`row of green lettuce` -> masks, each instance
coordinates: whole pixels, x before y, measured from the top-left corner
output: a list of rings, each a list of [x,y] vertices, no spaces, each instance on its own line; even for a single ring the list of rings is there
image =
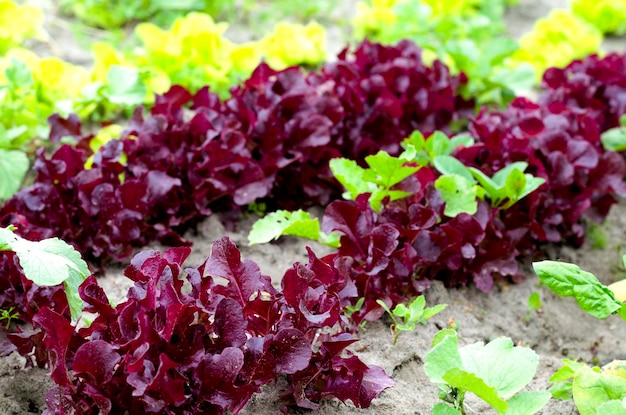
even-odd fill
[[[206,85],[224,97],[263,60],[276,70],[295,65],[315,67],[327,60],[326,30],[314,21],[304,25],[285,22],[278,23],[270,33],[255,41],[240,43],[230,40],[226,33],[229,24],[215,21],[210,15],[196,12],[181,16],[166,30],[152,23],[141,23],[134,28],[137,46],[125,51],[110,43],[92,44],[93,64],[90,70],[55,57],[40,57],[21,46],[27,38],[45,39],[43,11],[32,6],[18,5],[11,0],[1,0],[0,5],[0,53],[0,173],[12,170],[14,179],[0,186],[0,200],[8,199],[24,182],[35,150],[45,144],[49,129],[46,119],[55,112],[65,116],[75,112],[83,119],[98,123],[125,118],[133,107],[142,104],[151,106],[155,93],[163,93],[176,83],[194,91]],[[414,40],[431,60],[440,59],[455,73],[464,72],[469,79],[462,92],[465,97],[476,97],[478,104],[504,105],[536,84],[544,70],[550,67],[563,67],[572,60],[599,51],[603,31],[622,33],[624,29],[617,24],[610,26],[602,16],[611,15],[613,20],[619,21],[619,2],[574,2],[572,11],[558,10],[537,22],[533,30],[517,41],[507,36],[503,16],[511,0],[484,1],[372,0],[359,3],[352,23],[353,39],[369,38],[374,41],[392,44],[403,38]],[[97,16],[90,8],[105,7],[99,0],[72,2],[73,14]],[[162,2],[144,0],[126,8],[146,11],[163,8]],[[604,25],[600,29],[576,17],[583,14]],[[219,2],[210,11],[218,16]],[[143,18],[128,12],[129,20]],[[224,0],[222,10],[230,3]]]

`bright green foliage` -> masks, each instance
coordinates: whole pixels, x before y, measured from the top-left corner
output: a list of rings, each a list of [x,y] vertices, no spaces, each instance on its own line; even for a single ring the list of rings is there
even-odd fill
[[[29,241],[20,237],[13,232],[11,228],[0,228],[0,251],[13,251],[17,256],[26,278],[41,286],[54,286],[63,282],[73,319],[77,319],[82,311],[83,304],[78,294],[78,286],[91,274],[85,261],[81,258],[80,253],[71,246],[57,238],[51,238],[36,242]]]
[[[229,25],[225,23],[216,23],[209,15],[200,13],[191,13],[186,16],[177,19],[169,30],[163,30],[151,23],[140,23],[134,31],[142,43],[142,47],[129,56],[129,60],[137,66],[155,73],[157,77],[161,77],[168,80],[168,84],[162,86],[166,90],[170,84],[179,84],[194,90],[210,84],[213,90],[224,92],[239,79],[243,79],[260,60],[260,54],[253,44],[237,45],[227,39],[223,35]],[[161,93],[165,91],[154,91]]]
[[[523,319],[527,321],[531,319],[532,315],[535,310],[539,310],[542,306],[542,303],[541,298],[539,292],[535,291],[533,291],[530,295],[527,301],[527,312]]]
[[[10,306],[8,310],[0,310],[0,321],[5,320],[6,320],[5,329],[9,329],[11,321],[15,319],[19,318],[19,314],[16,312],[14,312],[14,307]]]
[[[537,178],[524,172],[528,165],[526,162],[517,162],[509,165],[495,173],[491,179],[480,170],[470,167],[469,169],[480,185],[485,189],[487,197],[491,200],[492,206],[506,209],[514,204],[541,186],[546,180],[542,178]]]
[[[283,210],[279,210],[269,214],[255,222],[248,236],[248,240],[250,245],[265,243],[278,239],[280,236],[289,235],[305,238],[321,242],[332,247],[339,247],[339,237],[335,234],[328,235],[321,231],[318,218],[311,218],[310,214],[301,210],[291,212]]]
[[[453,411],[445,410],[440,403],[434,408],[433,413],[442,414],[465,414],[464,399],[467,392],[473,393],[491,406],[498,414],[517,415],[530,415],[536,413],[546,404],[550,397],[550,392],[520,392],[534,377],[539,360],[536,352],[524,347],[515,347],[510,338],[498,338],[485,345],[482,341],[458,349],[458,334],[453,330],[447,329],[439,332],[434,338],[431,349],[427,355],[424,369],[429,379],[440,387],[440,397]]]
[[[600,372],[599,373],[584,365],[576,372],[573,380],[572,391],[574,400],[580,415],[596,415],[599,407],[606,404],[616,401],[620,404],[622,399],[626,398],[626,380],[622,377],[612,375]],[[622,406],[622,413],[624,409]]]
[[[431,165],[436,156],[449,155],[457,148],[462,146],[467,147],[474,144],[474,139],[469,135],[461,134],[453,137],[449,137],[444,133],[440,131],[436,131],[426,139],[420,131],[415,131],[401,143],[404,150],[400,157],[407,160],[416,162],[421,166]]]
[[[48,130],[45,124],[45,119],[55,110],[54,101],[56,97],[52,88],[44,89],[47,85],[43,82],[35,78],[34,71],[22,60],[12,57],[19,52],[14,50],[12,54],[0,60],[0,124],[2,128],[2,138],[0,138],[0,147],[4,148],[21,149],[32,138],[37,136],[46,137]]]
[[[491,102],[504,105],[513,99],[516,92],[530,89],[535,81],[535,74],[529,65],[513,67],[504,64],[506,59],[519,48],[516,41],[506,36],[502,18],[506,5],[514,2],[502,0],[444,0],[374,0],[358,3],[356,16],[353,23],[356,39],[366,37],[375,41],[391,44],[406,38],[413,40],[425,50],[425,59],[437,57],[450,67],[453,73],[465,72],[470,81],[462,92],[465,97],[476,97],[479,104]]]
[[[462,176],[454,174],[440,176],[435,182],[435,187],[441,194],[442,199],[445,203],[444,214],[449,217],[454,217],[461,213],[466,213],[472,215],[477,212],[477,198],[480,192],[480,188],[471,181]]]
[[[619,152],[626,151],[626,113],[620,117],[620,126],[608,130],[601,134],[601,141],[604,148],[608,151],[612,151]]]
[[[9,0],[0,0],[0,57],[4,54],[11,48],[20,45],[25,39],[37,37],[43,37],[42,27],[44,22],[44,16],[42,10],[31,5],[18,5],[15,1]]]
[[[601,369],[597,367],[589,367],[583,364],[564,359],[564,364],[549,380],[555,384],[549,389],[554,398],[565,400],[573,399],[580,415],[617,415],[626,414],[626,382],[625,371],[621,365],[615,365],[616,362],[612,362]]]
[[[626,0],[573,0],[571,4],[573,13],[589,22],[602,32],[619,35],[626,34]]]
[[[513,67],[523,64],[530,64],[534,69],[539,82],[545,70],[551,67],[564,67],[574,60],[599,51],[603,37],[600,31],[585,21],[566,10],[558,9],[552,12],[546,17],[538,20],[535,24],[532,31],[524,35],[520,40],[520,49],[512,56],[510,64]]]
[[[549,390],[553,398],[563,400],[567,400],[572,399],[572,380],[579,369],[585,366],[583,363],[578,362],[568,359],[564,359],[563,362],[564,365],[551,376],[550,381],[554,384]],[[593,369],[599,372],[600,368],[595,368]]]
[[[438,156],[433,159],[433,164],[436,169],[445,176],[452,175],[461,177],[465,180],[466,186],[475,185],[477,182],[484,191],[476,190],[476,196],[480,198],[487,197],[491,202],[491,206],[503,209],[508,208],[541,186],[546,180],[542,178],[537,178],[524,172],[528,164],[525,162],[517,162],[511,164],[497,172],[490,178],[479,170],[473,167],[468,168],[452,156]],[[449,191],[446,196],[452,198],[443,200],[449,203],[454,200],[455,194]],[[461,181],[457,180],[460,186]],[[455,206],[454,210],[458,210]]]
[[[26,154],[19,150],[2,149],[0,143],[0,177],[3,177],[0,181],[0,201],[6,200],[19,190],[21,184],[29,168],[30,163]]]
[[[533,267],[537,275],[542,282],[555,293],[561,296],[569,296],[574,297],[581,309],[586,312],[599,319],[603,319],[612,314],[618,314],[626,321],[626,308],[623,303],[618,300],[611,289],[604,285],[592,274],[580,269],[578,265],[555,261],[542,261],[533,263]]]
[[[394,338],[393,343],[396,344],[399,336],[404,331],[414,331],[418,323],[419,324],[425,325],[429,319],[440,312],[447,307],[447,304],[439,304],[432,307],[425,307],[425,298],[422,294],[407,306],[403,304],[396,305],[392,312],[386,304],[381,299],[376,302],[389,314],[393,321],[391,328],[394,334]]]
[[[383,199],[387,198],[391,201],[409,196],[407,192],[391,189],[396,185],[419,170],[419,166],[410,166],[405,159],[394,157],[383,151],[373,155],[368,156],[364,159],[370,168],[362,168],[354,161],[342,158],[332,159],[329,165],[335,177],[347,190],[343,197],[354,200],[359,194],[370,193],[369,203],[376,212],[380,212]]]

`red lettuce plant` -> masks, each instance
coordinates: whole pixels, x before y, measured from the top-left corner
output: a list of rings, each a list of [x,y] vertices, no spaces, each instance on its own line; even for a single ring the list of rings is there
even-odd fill
[[[124,274],[135,282],[126,301],[113,308],[93,276],[80,286],[80,295],[96,318],[88,328],[75,329],[65,317],[46,307],[33,319],[45,332],[43,341],[50,351],[51,376],[57,385],[47,393],[48,414],[80,414],[134,413],[207,414],[237,413],[260,387],[283,375],[288,377],[291,385],[284,395],[288,402],[314,409],[321,398],[332,397],[351,401],[358,407],[367,407],[380,392],[394,384],[379,367],[369,367],[344,349],[357,340],[342,331],[341,307],[357,292],[341,267],[335,267],[335,256],[318,258],[309,249],[309,265],[296,264],[284,275],[282,291],[273,287],[269,277],[261,275],[258,266],[249,260],[241,260],[239,251],[229,239],[223,238],[215,243],[210,258],[197,268],[187,269],[185,279],[181,279],[181,265],[191,250],[185,247],[170,249],[161,255],[153,251],[143,252],[134,257]]]
[[[504,111],[484,111],[470,124],[470,131],[477,143],[473,146],[462,149],[456,155],[465,165],[477,167],[489,175],[513,162],[524,161],[530,164],[526,172],[546,180],[542,187],[502,213],[502,219],[507,229],[527,234],[517,242],[521,252],[533,253],[538,251],[537,245],[545,242],[581,244],[584,237],[584,229],[580,221],[583,216],[599,221],[605,218],[612,204],[617,202],[616,196],[626,196],[626,188],[623,179],[626,174],[626,164],[618,153],[603,150],[600,140],[600,128],[592,113],[569,108],[559,103],[540,105],[519,97]]]
[[[597,55],[591,55],[581,60],[576,60],[563,69],[557,68],[548,69],[543,76],[542,87],[547,90],[538,98],[540,103],[545,104],[559,102],[571,108],[576,108],[584,110],[597,120],[602,132],[618,126],[620,116],[626,113],[626,54],[611,53],[602,58]]]
[[[249,133],[252,150],[268,175],[274,175],[275,184],[267,200],[270,205],[291,210],[314,204],[324,205],[340,196],[340,188],[329,169],[328,162],[333,157],[345,157],[363,164],[365,156],[384,150],[394,155],[400,153],[400,142],[417,129],[428,135],[437,130],[450,131],[454,123],[462,123],[473,115],[474,102],[462,99],[458,91],[468,81],[464,75],[451,76],[447,67],[437,60],[432,66],[425,66],[421,59],[421,50],[411,41],[401,41],[395,46],[385,46],[364,41],[352,52],[346,49],[338,56],[338,60],[323,67],[321,72],[304,75],[297,67],[277,72],[262,64],[243,86],[234,90],[226,105]]]
[[[476,214],[461,213],[452,218],[444,216],[444,202],[433,184],[436,174],[431,168],[423,168],[416,173],[413,181],[403,185],[413,195],[386,204],[379,215],[368,205],[368,195],[362,195],[353,202],[335,201],[327,207],[321,228],[326,234],[334,231],[341,233],[341,244],[337,253],[349,260],[351,276],[357,286],[358,296],[366,298],[363,307],[352,316],[357,321],[377,318],[383,311],[375,302],[379,298],[391,306],[419,294],[427,288],[431,279],[439,279],[452,286],[473,283],[482,291],[489,291],[497,279],[504,277],[519,280],[518,258],[523,255],[539,256],[544,243],[582,244],[584,235],[583,216],[601,222],[618,196],[626,196],[626,186],[623,181],[626,170],[626,164],[620,154],[604,150],[601,145],[599,127],[591,115],[581,110],[568,108],[557,102],[542,106],[524,99],[517,99],[504,111],[483,111],[469,126],[476,144],[456,150],[455,156],[467,166],[477,167],[489,176],[514,162],[528,162],[527,172],[546,181],[542,186],[507,209],[495,208],[480,200]]]
[[[451,76],[445,66],[438,62],[429,68],[421,62],[419,49],[411,42],[401,42],[396,46],[384,46],[364,42],[351,54],[344,50],[337,62],[326,66],[320,73],[305,74],[296,67],[277,72],[262,64],[243,86],[233,91],[232,98],[224,102],[206,88],[193,95],[182,87],[176,87],[159,97],[147,118],[138,108],[120,139],[109,142],[94,155],[93,166],[86,168],[91,136],[81,137],[80,124],[76,118],[50,117],[51,136],[56,142],[64,135],[80,139],[75,147],[64,145],[49,157],[39,151],[35,165],[36,177],[34,183],[17,194],[0,209],[0,223],[7,226],[20,214],[39,239],[56,236],[75,245],[89,261],[98,264],[111,258],[118,260],[128,258],[134,249],[154,240],[177,245],[186,243],[181,237],[184,231],[214,211],[234,211],[255,201],[265,201],[269,207],[293,208],[326,203],[340,196],[341,189],[328,168],[330,158],[341,156],[361,161],[363,157],[382,148],[398,153],[400,141],[417,127],[427,132],[446,128],[472,113],[473,104],[458,97],[457,90],[467,79]]]

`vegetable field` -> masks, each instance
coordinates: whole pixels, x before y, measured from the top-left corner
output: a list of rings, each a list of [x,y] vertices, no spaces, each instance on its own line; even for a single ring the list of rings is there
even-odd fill
[[[506,414],[626,414],[626,202],[626,2],[622,0],[368,0],[299,2],[234,0],[0,1],[0,414],[90,415],[159,414]]]

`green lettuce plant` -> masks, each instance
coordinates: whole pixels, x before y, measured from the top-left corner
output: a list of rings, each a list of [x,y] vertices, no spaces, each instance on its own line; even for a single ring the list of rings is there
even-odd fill
[[[419,166],[412,165],[404,158],[391,156],[383,150],[374,155],[367,156],[365,160],[369,167],[365,168],[360,167],[355,161],[343,158],[335,158],[330,161],[329,166],[335,177],[346,189],[343,197],[352,201],[360,194],[370,193],[369,203],[376,212],[380,212],[383,200],[387,198],[391,201],[406,197],[408,193],[404,191],[391,189],[396,185],[419,170]]]
[[[432,410],[433,415],[466,415],[466,410],[464,402],[467,392],[476,395],[492,407],[498,414],[515,415],[531,415],[543,408],[550,398],[550,392],[521,391],[528,385],[535,375],[539,359],[537,354],[529,348],[514,345],[511,339],[505,337],[495,339],[487,344],[479,342],[458,348],[458,333],[451,329],[445,329],[436,334],[433,340],[431,349],[425,357],[424,371],[431,381],[439,385],[441,403],[436,404]]]
[[[425,325],[428,320],[446,308],[448,304],[438,304],[432,307],[425,307],[426,301],[424,296],[420,295],[408,305],[402,304],[395,305],[393,312],[383,300],[377,300],[377,302],[388,314],[391,318],[393,322],[391,326],[391,330],[394,336],[393,343],[396,344],[401,333],[407,331],[414,331],[418,323],[419,324]]]

